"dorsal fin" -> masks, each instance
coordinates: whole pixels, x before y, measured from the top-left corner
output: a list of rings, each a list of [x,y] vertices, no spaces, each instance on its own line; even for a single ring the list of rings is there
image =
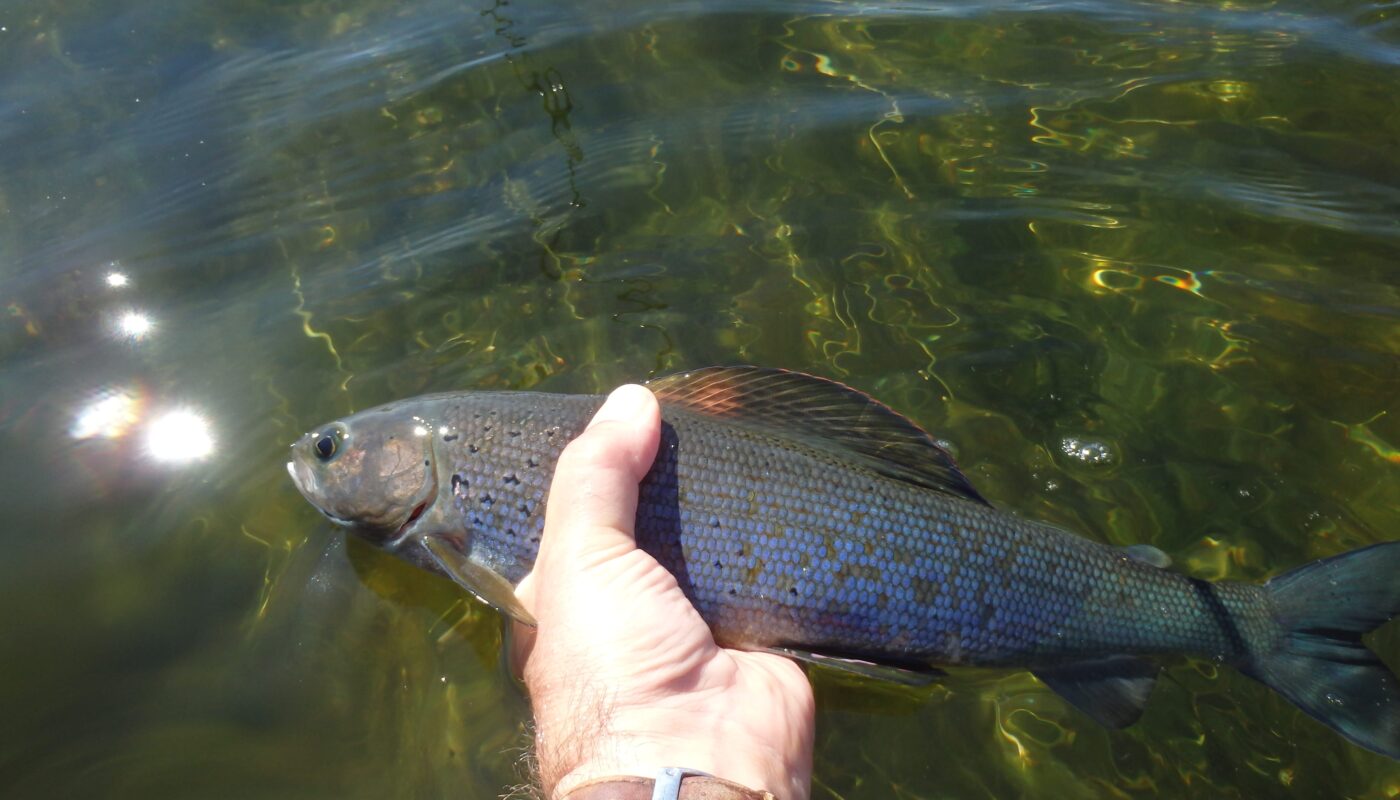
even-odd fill
[[[647,384],[662,403],[764,430],[823,449],[857,457],[864,464],[883,475],[945,493],[987,504],[959,469],[951,455],[920,427],[866,394],[833,381],[793,371],[749,366],[705,368],[655,379]]]

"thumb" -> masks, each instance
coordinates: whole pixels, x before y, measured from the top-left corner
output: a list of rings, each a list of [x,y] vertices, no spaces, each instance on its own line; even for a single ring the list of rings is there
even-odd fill
[[[555,563],[566,569],[577,569],[581,560],[591,561],[633,548],[639,484],[655,460],[660,436],[660,410],[652,391],[638,385],[625,385],[612,392],[584,431],[565,448],[556,465],[547,501],[545,527],[534,571],[548,575]]]

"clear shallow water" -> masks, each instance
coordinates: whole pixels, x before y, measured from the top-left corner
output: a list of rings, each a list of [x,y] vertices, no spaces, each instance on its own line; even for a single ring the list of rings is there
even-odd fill
[[[360,3],[8,3],[0,12],[0,530],[0,599],[9,613],[0,645],[0,789],[12,797],[490,797],[516,781],[528,712],[500,663],[498,621],[445,584],[341,539],[299,498],[282,471],[286,443],[319,421],[413,393],[480,386],[591,392],[685,366],[745,361],[808,370],[870,390],[952,442],[977,486],[998,504],[1114,543],[1153,542],[1199,576],[1260,579],[1307,560],[1395,536],[1400,496],[1400,21],[1400,7],[1381,3],[610,3]],[[1142,723],[1122,734],[1102,732],[1023,673],[962,671],[915,695],[819,676],[818,798],[1399,796],[1400,765],[1358,750],[1227,668],[1184,660],[1172,665]],[[1400,633],[1391,625],[1374,643],[1391,664],[1400,663]]]

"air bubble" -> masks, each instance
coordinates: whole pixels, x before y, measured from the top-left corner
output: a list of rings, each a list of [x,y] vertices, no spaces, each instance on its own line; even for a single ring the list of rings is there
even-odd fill
[[[1074,436],[1070,436],[1062,439],[1060,443],[1060,449],[1063,454],[1070,458],[1090,466],[1098,466],[1111,464],[1117,461],[1117,457],[1111,445],[1104,441]]]

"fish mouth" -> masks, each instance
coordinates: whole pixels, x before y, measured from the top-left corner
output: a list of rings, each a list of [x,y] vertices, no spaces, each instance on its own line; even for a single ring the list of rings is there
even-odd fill
[[[303,486],[300,478],[295,468],[295,461],[289,460],[286,464],[286,469],[294,484],[301,491],[305,492],[305,488]]]
[[[297,461],[289,460],[286,465],[287,471],[296,487],[318,512],[331,521],[338,525],[345,527],[352,527],[352,521],[334,515],[311,500],[313,493],[316,488],[316,482],[314,476],[304,470],[299,471]]]
[[[312,507],[341,524],[347,524],[345,520],[327,512],[315,501],[316,491],[319,487],[316,477],[307,466],[294,459],[287,462],[287,475],[291,475],[291,482]]]

